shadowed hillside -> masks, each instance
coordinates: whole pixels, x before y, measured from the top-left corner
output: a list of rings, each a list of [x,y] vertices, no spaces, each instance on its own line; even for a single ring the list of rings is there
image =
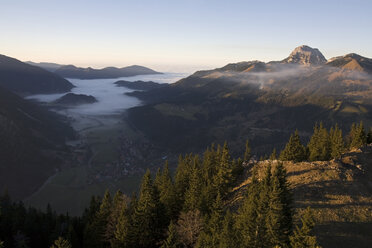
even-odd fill
[[[25,100],[7,90],[0,88],[0,156],[1,160],[0,167],[0,191],[2,192],[6,189],[14,198],[19,199],[29,195],[38,189],[45,180],[50,176],[56,172],[54,171],[70,159],[64,144],[66,138],[73,138],[73,132],[71,128],[62,122],[61,117],[35,104]]]
[[[13,92],[24,95],[34,94],[61,93],[70,91],[74,86],[70,82],[63,78],[53,73],[36,66],[31,65],[22,62],[13,58],[8,57],[0,54],[0,86],[1,86]]]

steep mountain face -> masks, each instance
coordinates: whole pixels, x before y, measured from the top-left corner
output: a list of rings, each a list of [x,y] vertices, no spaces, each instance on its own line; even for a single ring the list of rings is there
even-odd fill
[[[13,92],[23,95],[34,94],[57,93],[61,93],[70,91],[74,86],[70,82],[59,76],[43,69],[38,67],[27,64],[13,58],[8,57],[0,54],[0,86],[1,86]]]
[[[171,149],[177,149],[184,152],[193,149],[197,150],[203,149],[211,142],[218,142],[229,141],[232,149],[238,151],[243,147],[246,137],[251,140],[256,153],[261,154],[270,153],[274,146],[278,149],[282,148],[287,140],[291,130],[299,129],[305,137],[311,133],[314,123],[322,121],[327,127],[338,123],[345,131],[349,129],[351,122],[363,120],[367,126],[372,125],[372,75],[367,73],[368,59],[358,62],[364,70],[346,69],[333,65],[325,64],[325,59],[317,49],[312,49],[302,45],[294,51],[286,60],[266,63],[257,61],[233,63],[214,70],[200,71],[169,86],[144,92],[130,93],[148,104],[129,110],[129,120],[148,137],[157,143]]]
[[[108,67],[101,69],[94,69],[90,67],[86,68],[82,68],[71,65],[65,65],[67,66],[62,66],[55,70],[54,72],[59,75],[65,78],[89,79],[117,78],[122,77],[126,77],[139,75],[158,74],[160,73],[146,67],[136,65],[120,68],[112,67]]]
[[[0,87],[0,187],[0,191],[4,192],[5,188],[11,195],[17,199],[21,199],[29,195],[42,185],[45,180],[54,173],[56,169],[63,165],[63,161],[67,161],[69,156],[64,144],[65,139],[73,137],[73,130],[62,122],[60,117],[33,103],[25,100],[7,90]]]
[[[305,65],[321,65],[327,62],[326,58],[323,55],[318,49],[309,47],[310,46],[303,45],[294,49],[294,51],[285,59],[281,62],[287,63]]]

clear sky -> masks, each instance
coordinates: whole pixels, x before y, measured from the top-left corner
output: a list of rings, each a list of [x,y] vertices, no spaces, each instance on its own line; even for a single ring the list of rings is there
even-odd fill
[[[244,1],[224,0],[146,0],[88,0],[0,0],[0,53],[23,60],[42,61],[98,67],[111,66],[125,66],[133,64],[145,65],[161,71],[187,71],[222,66],[230,62],[253,60],[271,61],[283,59],[297,46],[304,44],[318,48],[328,58],[353,52],[372,58],[372,0],[335,1],[267,0]]]

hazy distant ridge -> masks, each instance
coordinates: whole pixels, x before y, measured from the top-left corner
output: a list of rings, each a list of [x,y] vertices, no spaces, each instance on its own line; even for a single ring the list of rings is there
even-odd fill
[[[77,67],[73,65],[62,65],[54,63],[42,62],[38,63],[27,61],[26,63],[40,67],[55,73],[65,78],[86,79],[96,79],[115,78],[142,75],[157,74],[161,74],[161,73],[151,69],[143,66],[135,65],[120,68],[114,67],[106,67],[102,69],[96,69],[89,67],[87,68]]]

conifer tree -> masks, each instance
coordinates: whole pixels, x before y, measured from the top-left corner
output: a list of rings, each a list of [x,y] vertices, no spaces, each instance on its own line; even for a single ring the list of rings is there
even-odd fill
[[[371,144],[372,142],[372,127],[371,127],[367,135],[367,144]]]
[[[364,146],[366,143],[366,136],[363,123],[362,120],[359,125],[357,124],[353,124],[349,135],[351,140],[350,147],[351,148],[358,148]]]
[[[298,162],[302,161],[306,159],[306,152],[305,148],[301,143],[300,138],[297,129],[294,134],[291,135],[289,141],[286,145],[284,149],[281,153],[280,155],[280,159],[284,161],[293,161]]]
[[[252,181],[249,187],[244,200],[243,205],[239,208],[238,213],[236,225],[239,232],[239,236],[240,236],[239,240],[243,247],[257,247],[258,221],[258,210],[260,203],[259,197],[260,193],[259,191],[260,187],[259,183],[257,179],[257,171],[258,170],[254,169],[252,175]]]
[[[296,227],[294,231],[292,236],[290,236],[290,243],[292,248],[316,248],[320,246],[317,243],[316,236],[312,235],[312,231],[314,227],[314,221],[311,209],[308,207],[304,213],[301,219],[302,225],[301,227],[297,226]]]
[[[136,239],[135,243],[136,247],[143,248],[147,248],[156,247],[156,245],[161,239],[163,235],[163,229],[165,224],[163,215],[164,209],[160,202],[158,192],[156,188],[153,184],[149,170],[148,169],[143,178],[142,182],[138,201],[134,210],[133,217],[133,235]]]
[[[344,150],[344,142],[341,128],[340,130],[338,126],[337,123],[335,127],[330,129],[331,150],[331,157],[334,158],[339,158]]]
[[[314,161],[318,161],[329,160],[329,159],[331,155],[331,143],[329,135],[326,129],[327,128],[324,128],[322,123],[320,123],[319,126],[315,123],[313,134],[308,145],[309,153],[309,160]]]
[[[160,201],[164,206],[166,213],[167,219],[173,219],[176,217],[178,210],[176,192],[169,170],[168,162],[166,161],[162,172],[160,178],[160,182],[158,186],[159,196]]]
[[[119,189],[115,194],[115,195],[112,202],[111,212],[109,216],[108,216],[105,234],[105,238],[108,242],[112,243],[115,238],[115,233],[120,214],[122,209],[126,209],[127,207],[126,199],[122,192]]]
[[[120,214],[117,221],[116,228],[115,226],[114,238],[111,243],[112,248],[113,247],[122,247],[120,248],[126,247],[130,248],[133,244],[130,236],[131,226],[130,212],[128,211],[128,207],[124,204],[123,204],[120,210]]]
[[[267,235],[268,241],[271,247],[277,246],[282,247],[289,247],[289,237],[292,227],[291,197],[288,188],[286,178],[286,173],[282,164],[281,163],[276,166],[273,174],[271,178],[271,186],[269,196],[268,210],[266,216],[266,223]]]
[[[198,248],[219,247],[220,241],[220,234],[222,230],[223,212],[223,203],[220,194],[218,194],[212,208],[211,215],[204,229],[201,233],[197,243],[196,246]]]
[[[241,243],[238,236],[238,232],[235,227],[235,222],[233,216],[233,214],[228,210],[227,210],[222,223],[222,229],[220,235],[220,241],[219,248],[226,248],[235,247],[237,248],[241,246]]]
[[[182,246],[179,240],[178,234],[177,231],[176,226],[173,221],[171,221],[169,226],[168,227],[167,237],[162,246],[160,247],[163,248],[182,248]]]
[[[111,212],[112,201],[109,191],[106,191],[103,198],[96,215],[92,218],[92,222],[88,223],[84,232],[84,246],[86,247],[99,248],[107,246],[107,242],[105,238],[105,234],[108,218]]]
[[[66,240],[61,237],[60,237],[56,240],[55,240],[54,244],[50,247],[53,248],[71,248],[71,243],[70,245],[69,241]]]
[[[251,150],[248,138],[246,141],[245,147],[244,160],[246,162],[250,160],[251,156]]]
[[[189,186],[185,194],[185,197],[183,209],[185,212],[194,210],[199,209],[200,209],[202,203],[201,199],[202,189],[202,183],[200,175],[200,171],[197,164],[195,164],[191,169],[191,173],[190,177]]]
[[[227,191],[233,179],[233,170],[231,162],[231,158],[229,153],[229,149],[227,143],[226,141],[221,151],[220,161],[218,165],[217,172],[215,176],[213,182],[214,180],[215,187],[220,194],[224,195]]]
[[[177,196],[177,201],[180,202],[180,206],[184,202],[185,194],[189,186],[190,176],[190,171],[191,161],[190,157],[192,156],[191,154],[184,157],[183,158],[180,154],[178,161],[178,165],[176,170],[175,181],[175,188]]]
[[[277,158],[277,153],[276,148],[274,148],[271,154],[269,159],[272,160],[276,160]]]

